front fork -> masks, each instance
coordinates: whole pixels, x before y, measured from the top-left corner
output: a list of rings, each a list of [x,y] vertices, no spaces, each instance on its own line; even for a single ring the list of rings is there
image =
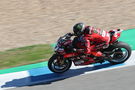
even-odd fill
[[[57,61],[58,65],[63,65],[64,63],[64,57],[61,55],[57,55]]]

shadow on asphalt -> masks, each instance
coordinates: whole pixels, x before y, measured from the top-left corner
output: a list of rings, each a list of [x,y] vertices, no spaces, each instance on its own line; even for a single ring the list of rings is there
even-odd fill
[[[57,81],[64,80],[64,79],[80,75],[85,73],[85,72],[97,70],[105,68],[108,68],[113,66],[114,67],[118,66],[116,65],[112,65],[108,63],[106,64],[100,64],[96,66],[92,67],[85,67],[77,69],[71,69],[66,72],[61,74],[51,73],[40,75],[36,76],[32,76],[24,78],[19,79],[15,79],[11,81],[4,83],[6,84],[2,86],[2,88],[11,87],[15,87],[30,86],[41,85],[45,85],[50,84]],[[122,65],[124,64],[120,64],[118,65]]]

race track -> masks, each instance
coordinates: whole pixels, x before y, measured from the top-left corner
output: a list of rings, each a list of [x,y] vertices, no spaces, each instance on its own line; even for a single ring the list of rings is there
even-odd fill
[[[35,90],[39,89],[44,90],[44,89],[49,90],[54,90],[52,89],[59,90],[66,90],[78,88],[76,89],[80,90],[85,89],[89,90],[90,88],[93,90],[101,89],[102,90],[114,90],[112,89],[119,90],[123,90],[123,88],[126,90],[127,90],[128,87],[130,90],[135,90],[129,88],[134,88],[134,81],[135,83],[134,76],[134,72],[135,64],[134,60],[135,56],[135,51],[132,51],[132,54],[128,61],[122,64],[114,65],[112,65],[108,63],[100,64],[96,64],[85,66],[77,66],[79,67],[72,66],[70,70],[62,74],[56,74],[51,72],[47,67],[37,68],[31,70],[12,73],[0,75],[0,89],[5,89],[22,90],[26,89],[27,90],[31,90],[29,89]]]
[[[99,72],[91,74],[77,76],[70,78],[62,80],[49,83],[45,84],[44,83],[31,86],[28,86],[20,88],[12,89],[15,90],[134,90],[135,88],[135,75],[134,77],[135,73],[135,66],[131,66],[129,67],[118,69],[107,71]]]

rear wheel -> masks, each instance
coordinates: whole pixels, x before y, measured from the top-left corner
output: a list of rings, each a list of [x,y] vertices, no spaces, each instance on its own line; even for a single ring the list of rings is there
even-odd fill
[[[71,68],[72,62],[73,61],[66,59],[62,60],[58,60],[57,57],[57,55],[55,54],[49,59],[48,64],[48,68],[53,72],[58,73],[62,73],[68,70],[69,70],[70,66]]]
[[[131,56],[131,50],[130,46],[126,43],[122,42],[117,42],[114,46],[113,52],[115,52],[109,56],[111,57],[109,58],[112,58],[108,61],[112,64],[119,64],[124,62],[128,60],[127,59]]]

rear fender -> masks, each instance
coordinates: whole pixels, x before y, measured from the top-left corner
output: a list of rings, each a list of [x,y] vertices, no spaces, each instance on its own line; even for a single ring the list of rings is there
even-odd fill
[[[121,35],[121,32],[124,30],[118,30],[120,29],[113,31],[115,32],[111,37],[111,39],[110,44],[116,42]]]

